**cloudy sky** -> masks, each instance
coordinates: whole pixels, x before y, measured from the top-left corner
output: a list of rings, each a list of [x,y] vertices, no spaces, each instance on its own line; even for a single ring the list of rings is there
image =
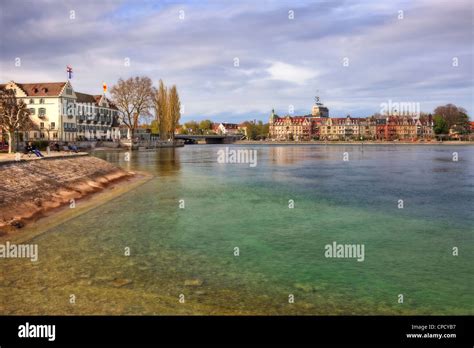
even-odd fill
[[[0,81],[37,82],[66,80],[66,65],[72,65],[74,72],[72,83],[75,90],[99,95],[103,80],[110,86],[121,78],[144,74],[157,82],[161,78],[169,85],[176,84],[184,107],[183,120],[211,118],[215,121],[267,120],[272,108],[279,114],[286,114],[293,105],[296,114],[309,114],[316,93],[330,110],[330,116],[366,116],[380,111],[380,104],[386,102],[418,102],[422,111],[430,112],[437,106],[450,102],[466,108],[472,119],[474,109],[473,56],[473,0],[345,1],[267,1],[263,0],[215,1],[82,0],[78,1],[2,0],[0,4]],[[15,58],[21,58],[21,66],[15,66]]]

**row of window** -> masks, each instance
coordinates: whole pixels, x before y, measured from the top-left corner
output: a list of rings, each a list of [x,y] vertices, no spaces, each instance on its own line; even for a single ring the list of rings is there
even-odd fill
[[[38,116],[40,116],[41,117],[46,115],[46,108],[39,108],[38,111]],[[29,108],[28,110],[31,115],[35,115],[36,113],[36,109],[34,108]]]
[[[40,99],[39,100],[39,104],[44,104],[44,99],[42,98]],[[29,104],[35,104],[34,99],[30,99],[29,102]]]
[[[51,122],[49,126],[50,131],[51,130],[54,130],[55,128],[55,122]],[[45,126],[44,122],[40,122],[40,129],[44,129],[45,127]]]
[[[33,136],[36,140],[38,138],[42,139],[49,138],[55,139],[57,138],[57,134],[56,132],[51,134],[46,133],[42,132],[33,132]]]
[[[85,132],[86,130],[91,131],[96,131],[94,130],[101,131],[106,131],[111,129],[111,127],[109,126],[92,126],[82,125],[78,125],[77,128],[78,132]]]
[[[111,116],[116,116],[118,111],[114,111],[109,109],[103,108],[99,108],[97,112],[97,108],[93,107],[91,112],[91,107],[81,105],[79,106],[78,107],[78,114],[81,115],[87,115],[85,116],[92,115]]]

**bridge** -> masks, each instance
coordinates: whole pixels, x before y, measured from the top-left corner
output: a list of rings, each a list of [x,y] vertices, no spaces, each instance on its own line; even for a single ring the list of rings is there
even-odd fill
[[[240,140],[245,136],[241,134],[233,135],[196,135],[176,134],[174,139],[180,139],[185,141],[185,144],[195,144],[200,140],[204,140],[206,144],[227,144],[232,143],[238,140]]]

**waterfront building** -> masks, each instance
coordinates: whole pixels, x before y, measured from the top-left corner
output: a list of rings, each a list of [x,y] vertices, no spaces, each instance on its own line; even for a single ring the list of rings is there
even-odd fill
[[[67,140],[72,141],[76,139],[76,121],[74,111],[74,106],[76,95],[69,81],[65,82],[31,83],[18,83],[11,81],[5,85],[5,89],[11,89],[15,90],[16,98],[22,100],[27,105],[34,128],[22,134],[22,140],[50,139],[53,140]]]
[[[431,115],[422,117],[412,116],[374,116],[366,118],[357,118],[349,116],[340,118],[336,117],[333,118],[329,117],[329,111],[317,98],[317,102],[314,106],[310,115],[292,117],[288,115],[283,117],[278,116],[273,109],[269,121],[269,134],[270,138],[278,140],[309,140],[313,139],[326,140],[405,140],[428,139],[434,136],[433,128],[434,124]]]
[[[349,116],[345,118],[329,118],[322,123],[320,133],[320,138],[323,140],[333,140],[356,139],[360,139],[361,132],[361,123],[359,118],[353,118]]]
[[[302,116],[292,116],[288,115],[281,117],[276,114],[273,109],[269,121],[269,137],[278,140],[305,140],[318,139],[320,135],[320,128],[329,118],[329,110],[320,102],[318,97],[316,97],[316,103],[313,105],[311,114]]]
[[[238,124],[230,123],[220,123],[214,128],[213,129],[217,134],[222,135],[233,135],[241,133],[240,129],[239,131],[239,126]]]
[[[70,81],[56,82],[22,83],[11,81],[3,86],[8,89],[14,89],[17,98],[23,100],[27,106],[34,128],[21,134],[21,140],[46,140],[65,141],[88,140],[114,140],[114,131],[117,136],[118,118],[118,109],[103,95],[91,95],[77,92],[73,88]]]
[[[433,129],[434,125],[431,114],[425,117],[420,118],[409,116],[380,116],[377,120],[377,139],[382,140],[405,140],[428,139],[432,138],[434,135]]]
[[[104,94],[100,95],[93,95],[76,92],[77,122],[77,134],[78,140],[120,140],[120,132],[118,126],[118,109]]]

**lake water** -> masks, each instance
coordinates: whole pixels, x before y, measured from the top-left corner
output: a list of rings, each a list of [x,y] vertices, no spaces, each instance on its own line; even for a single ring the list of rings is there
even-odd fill
[[[474,250],[474,150],[473,146],[341,145],[282,146],[264,145],[232,146],[228,148],[257,150],[257,165],[217,163],[218,152],[225,145],[195,145],[176,149],[163,149],[157,152],[134,152],[129,162],[121,152],[96,152],[95,155],[130,170],[148,171],[155,177],[138,188],[46,232],[33,240],[39,247],[39,261],[34,263],[27,260],[2,260],[0,312],[10,314],[374,314],[474,314],[473,272]],[[331,243],[364,245],[364,260],[325,257],[325,246]],[[124,248],[130,248],[130,256],[124,256]],[[453,256],[453,247],[459,248],[458,256]],[[458,161],[453,161],[453,152],[458,153]],[[70,303],[71,294],[75,296],[75,304]]]

